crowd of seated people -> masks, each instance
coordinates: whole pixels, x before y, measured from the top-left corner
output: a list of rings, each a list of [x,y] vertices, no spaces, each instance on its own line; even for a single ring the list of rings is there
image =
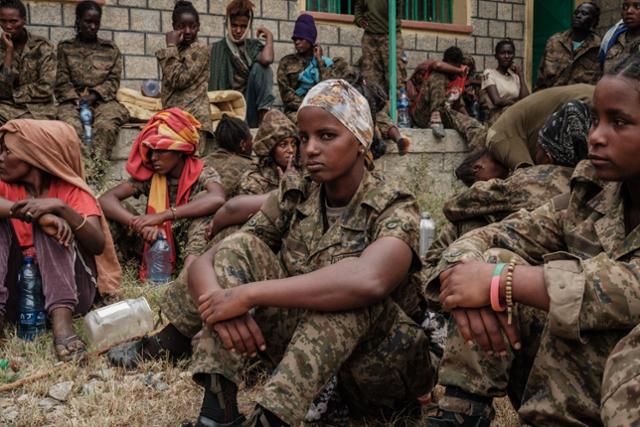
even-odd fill
[[[601,39],[595,32],[601,11],[595,2],[582,2],[574,9],[571,28],[548,39],[531,95],[513,40],[499,40],[495,47],[496,68],[477,70],[472,58],[453,45],[438,59],[423,60],[408,79],[398,76],[410,99],[410,115],[415,127],[430,128],[437,141],[446,136],[445,128],[456,128],[471,150],[454,174],[467,186],[443,204],[446,221],[426,256],[419,257],[420,197],[375,169],[376,161],[393,143],[405,155],[411,143],[389,116],[387,77],[380,74],[379,42],[387,2],[357,0],[357,25],[365,29],[367,57],[359,68],[338,57],[324,56],[313,16],[301,13],[293,28],[291,54],[275,59],[273,35],[262,26],[251,39],[255,6],[250,0],[230,0],[225,9],[225,37],[209,47],[199,39],[200,14],[190,1],[176,0],[164,47],[155,52],[162,75],[162,108],[140,129],[125,166],[129,178],[109,187],[104,179],[111,152],[129,112],[116,99],[124,61],[114,42],[98,38],[103,9],[95,1],[81,1],[76,5],[75,37],[57,44],[57,60],[51,43],[25,29],[26,9],[21,0],[0,0],[0,258],[0,341],[15,319],[20,293],[18,277],[23,258],[32,255],[40,268],[45,309],[53,334],[53,348],[60,361],[78,360],[86,346],[74,329],[73,316],[86,314],[96,303],[120,299],[121,263],[135,266],[141,283],[148,279],[147,253],[160,235],[169,242],[171,282],[159,290],[163,327],[152,335],[112,348],[107,357],[112,364],[133,370],[146,360],[191,358],[189,368],[202,391],[202,406],[192,426],[297,426],[322,395],[332,402],[322,421],[345,426],[351,416],[385,417],[417,411],[437,383],[445,387],[436,412],[420,422],[429,426],[489,426],[494,419],[493,398],[508,396],[522,421],[530,425],[630,426],[640,418],[637,391],[640,386],[640,185],[640,1],[623,0],[620,20]],[[209,90],[237,90],[247,102],[246,120],[226,115],[213,127],[208,95]],[[259,361],[265,366],[266,378],[247,419],[238,408],[238,390],[250,364]],[[93,142],[86,145],[79,110],[82,104],[93,111]],[[274,106],[272,62],[279,61],[276,78],[283,110]]]

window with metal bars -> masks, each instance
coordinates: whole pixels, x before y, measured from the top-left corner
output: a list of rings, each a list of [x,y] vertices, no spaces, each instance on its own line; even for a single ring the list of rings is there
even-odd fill
[[[403,0],[403,19],[407,20],[425,22],[452,23],[453,7],[453,0]],[[353,8],[354,4],[357,0],[306,0],[306,11],[322,12],[348,15],[353,14]]]

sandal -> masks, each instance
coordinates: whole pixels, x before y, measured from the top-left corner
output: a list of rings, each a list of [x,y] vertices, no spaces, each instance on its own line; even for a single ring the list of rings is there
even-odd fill
[[[70,361],[74,359],[80,359],[86,352],[86,348],[85,344],[78,335],[74,334],[63,338],[54,337],[54,348],[57,356],[60,361],[66,362]],[[83,347],[73,350],[70,348],[70,344],[80,342]]]

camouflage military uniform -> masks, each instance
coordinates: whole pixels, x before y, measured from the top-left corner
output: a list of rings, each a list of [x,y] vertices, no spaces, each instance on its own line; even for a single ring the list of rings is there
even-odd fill
[[[231,198],[237,194],[237,190],[240,179],[246,171],[252,168],[253,162],[250,157],[231,152],[222,148],[217,148],[204,159],[205,163],[209,166],[213,167],[220,175],[222,185],[227,199]]]
[[[176,271],[180,270],[183,260],[189,255],[199,256],[204,251],[207,244],[205,232],[207,226],[212,216],[193,218],[181,218],[173,222],[172,227],[177,254]],[[113,239],[116,243],[119,254],[121,260],[137,259],[142,255],[144,242],[139,235],[134,233],[125,226],[111,221],[110,226],[112,231]],[[191,189],[189,200],[191,201],[207,193],[206,185],[210,183],[220,183],[220,176],[214,168],[205,167]],[[143,182],[130,178],[128,183],[135,188],[134,198],[147,197],[150,191],[151,180]],[[178,180],[168,179],[168,193],[171,206],[175,206],[178,189]],[[140,212],[132,212],[138,216]]]
[[[267,346],[265,361],[277,366],[257,400],[259,404],[268,409],[290,425],[297,425],[303,418],[312,400],[337,371],[340,384],[353,407],[366,412],[387,413],[411,402],[418,396],[430,390],[433,379],[426,338],[423,332],[390,297],[362,309],[325,313],[299,309],[257,308],[254,315],[266,338]],[[361,185],[340,218],[323,229],[326,219],[322,209],[321,187],[307,179],[302,181],[291,174],[285,177],[278,193],[273,193],[259,212],[239,232],[224,240],[215,255],[214,267],[221,287],[226,288],[256,281],[281,278],[305,274],[350,257],[358,257],[372,241],[385,237],[395,237],[404,241],[415,251],[417,247],[418,208],[414,198],[393,188],[382,179],[366,172]],[[219,373],[235,382],[239,382],[244,360],[236,354],[226,350],[217,336],[206,331],[199,342],[193,357],[192,370],[196,379],[202,374]]]
[[[296,90],[299,86],[299,76],[307,67],[311,58],[307,59],[296,53],[287,55],[281,59],[277,71],[277,81],[281,98],[284,108],[284,112],[291,121],[295,123],[297,120],[297,111],[304,97],[296,94]],[[322,60],[318,67],[320,73],[320,80],[335,78],[341,78],[345,75],[349,65],[343,58],[333,58],[334,64],[328,68]]]
[[[480,181],[447,201],[443,208],[443,213],[449,221],[440,231],[436,239],[425,256],[425,277],[429,277],[428,270],[437,266],[443,253],[453,242],[466,233],[477,228],[500,221],[512,213],[521,209],[532,210],[541,206],[556,196],[569,192],[569,182],[573,170],[567,167],[551,165],[540,165],[518,169],[506,179],[494,179],[487,181]],[[427,289],[429,298],[434,301],[438,299],[438,291]]]
[[[492,247],[504,248],[514,252],[530,264],[543,264],[545,283],[550,299],[550,309],[538,333],[540,342],[522,398],[519,415],[526,424],[546,426],[551,425],[600,426],[600,403],[603,374],[605,363],[616,343],[640,322],[639,300],[640,236],[638,228],[625,237],[623,201],[621,197],[621,183],[597,181],[591,162],[585,161],[579,164],[572,178],[572,194],[560,196],[532,212],[522,210],[503,221],[468,233],[448,248],[432,277],[463,259],[481,260],[484,252]],[[491,358],[475,348],[470,350],[454,327],[448,343],[458,352],[449,351],[442,363],[439,377],[441,385],[457,387],[469,393],[490,398],[503,393],[510,379],[508,373],[512,364],[520,360],[519,352],[510,351],[507,359]],[[440,403],[441,408],[455,411],[465,406],[458,399],[445,397]]]
[[[18,118],[27,118],[44,120],[55,118],[55,109],[53,98],[53,86],[55,81],[56,69],[55,53],[52,45],[48,40],[27,32],[27,41],[22,51],[14,53],[11,66],[8,71],[0,63],[0,123],[4,124],[6,121]],[[4,43],[0,43],[0,54],[3,59],[6,51]]]
[[[362,46],[361,69],[363,74],[367,80],[379,84],[387,93],[389,89],[388,71],[389,67],[388,0],[356,0],[354,7],[355,22],[359,27],[364,19],[367,23],[361,42]],[[402,12],[403,1],[396,0],[397,18],[396,56],[397,66],[397,89],[404,87],[407,78],[406,65],[401,58],[403,50],[403,40],[400,28],[400,19]]]
[[[572,29],[564,32],[557,33],[550,37],[546,45],[543,57],[540,62],[536,90],[557,86],[564,86],[577,83],[596,84],[600,77],[599,52],[601,40],[599,36],[592,31],[589,35],[574,52],[572,45],[573,39]]]
[[[621,62],[632,55],[640,53],[640,37],[633,40],[628,40],[628,33],[621,33],[616,42],[607,52],[603,66],[603,73],[605,74],[613,70]]]
[[[411,111],[412,121],[415,127],[422,128],[429,128],[431,115],[435,111],[440,112],[446,128],[451,128],[451,120],[446,120],[447,116],[445,109],[447,98],[446,93],[449,80],[446,74],[435,71],[432,71],[427,79],[423,81],[413,107]]]
[[[116,142],[120,127],[127,122],[129,115],[127,109],[116,100],[116,94],[119,87],[123,64],[121,52],[112,41],[98,39],[97,43],[89,45],[81,43],[75,38],[58,43],[58,60],[55,93],[58,104],[57,117],[74,127],[82,141],[83,131],[76,102],[82,96],[84,91],[88,90],[98,95],[98,99],[93,106],[93,137],[90,148],[83,145],[87,178],[94,184],[100,185],[111,156],[112,149]]]
[[[611,427],[618,426],[637,426],[640,419],[640,406],[637,401],[640,393],[640,326],[636,326],[630,333],[618,343],[610,355],[605,366],[603,384],[601,406],[602,404],[602,420],[605,426]]]
[[[208,46],[195,42],[185,48],[169,47],[159,50],[155,53],[162,69],[162,91],[161,95],[163,108],[178,107],[190,113],[202,124],[202,131],[213,132],[209,99],[207,95],[210,64],[210,54]]]

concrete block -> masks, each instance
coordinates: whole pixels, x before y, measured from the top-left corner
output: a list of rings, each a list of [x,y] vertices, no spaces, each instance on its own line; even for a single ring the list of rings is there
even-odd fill
[[[408,51],[409,50],[415,50],[416,48],[416,34],[414,33],[403,33],[403,48]]]
[[[283,0],[262,0],[262,13],[257,15],[263,18],[267,18],[279,20],[284,20],[288,19],[289,15],[288,8],[288,3],[294,3],[289,1]]]
[[[136,56],[126,55],[124,56],[125,72],[125,77],[128,79],[159,79],[159,71],[157,61],[155,57]]]
[[[515,21],[520,22],[524,22],[525,18],[526,10],[524,5],[519,4],[516,4],[512,5],[512,20]]]
[[[113,40],[113,31],[101,30],[98,33],[98,37],[107,40]]]
[[[226,6],[229,2],[226,0],[209,0],[209,13],[214,14],[220,15],[224,15],[225,13]]]
[[[362,54],[362,48],[360,47],[351,47],[351,57],[352,63],[356,63],[361,58]]]
[[[277,21],[279,29],[277,35],[274,33],[276,36],[278,41],[287,42],[285,41],[290,41],[293,34],[294,28],[295,23],[288,21]],[[322,43],[321,38],[324,39],[324,33],[318,29],[318,42]],[[337,31],[336,34],[336,39],[335,43],[337,43]]]
[[[147,0],[118,0],[118,5],[123,6],[135,7],[146,8],[147,6]],[[152,4],[157,2],[159,0],[150,0]]]
[[[50,34],[49,39],[55,46],[61,41],[68,39],[74,38],[76,33],[74,28],[62,27],[50,27]]]
[[[456,45],[455,38],[451,36],[438,36],[437,41],[437,51],[439,52],[443,52],[448,48]]]
[[[131,25],[132,30],[140,32],[161,32],[161,16],[159,11],[142,9],[130,9]]]
[[[349,46],[330,46],[328,52],[329,52],[329,56],[334,57],[340,57],[351,63],[351,50]]]
[[[361,43],[363,31],[359,29],[355,28],[347,27],[341,27],[339,30],[339,42],[341,45],[356,46],[361,46],[362,42]]]
[[[129,8],[111,7],[112,6],[103,8],[103,13],[101,23],[101,28],[105,29],[118,30],[129,30]]]
[[[416,44],[417,50],[431,51],[435,51],[437,48],[437,36],[431,34],[425,33],[421,33],[417,35]]]
[[[476,38],[475,49],[476,54],[485,55],[490,55],[494,53],[494,44],[492,39],[488,38]]]
[[[472,18],[473,37],[474,36],[487,36],[488,34],[488,20],[477,18]]]
[[[266,19],[255,19],[253,25],[254,31],[257,33],[258,28],[264,27],[272,33],[274,37],[274,40],[278,40],[278,21],[274,20]]]
[[[145,34],[141,33],[121,32],[114,32],[114,42],[116,43],[123,54],[145,54]]]
[[[206,15],[202,14],[204,15],[200,15],[200,29],[199,36],[211,36],[222,37],[224,33],[224,19],[222,16],[212,15]]]
[[[479,0],[478,5],[478,17],[484,18],[495,19],[497,16],[497,3],[493,1]]]
[[[145,34],[146,41],[145,46],[145,54],[148,55],[155,56],[155,52],[160,49],[164,48],[166,46],[165,35],[163,34]]]
[[[519,22],[507,22],[506,25],[506,29],[505,33],[507,38],[508,37],[514,39],[523,39],[523,23]]]
[[[66,3],[62,5],[63,19],[63,24],[66,26],[71,27],[75,26],[75,9],[76,5],[74,4],[70,4]]]
[[[57,26],[62,25],[63,20],[62,17],[62,8],[61,4],[53,2],[36,2],[38,3],[28,5],[29,12],[28,16],[30,24],[41,25],[48,25]]]
[[[162,11],[161,14],[161,31],[162,33],[166,33],[173,30],[172,19],[172,12],[168,11]]]
[[[284,56],[295,52],[294,47],[292,42],[274,42],[274,57],[277,62]]]
[[[475,51],[475,38],[468,36],[466,37],[457,37],[456,40],[456,46],[460,48],[466,56],[474,53]]]
[[[339,32],[337,27],[332,25],[318,25],[318,41],[321,45],[334,44],[339,44]],[[281,21],[281,25],[280,30],[282,35],[283,26],[284,22]],[[293,25],[289,34],[288,32],[290,38],[293,33]]]
[[[505,36],[505,28],[506,30],[505,22],[499,21],[492,21],[489,26],[489,34],[491,37],[504,38]]]
[[[43,26],[29,26],[28,29],[32,34],[49,39],[50,37],[49,28],[51,27]]]
[[[509,3],[503,2],[498,2],[497,7],[497,18],[500,20],[508,21],[512,20],[513,9],[513,5]]]

